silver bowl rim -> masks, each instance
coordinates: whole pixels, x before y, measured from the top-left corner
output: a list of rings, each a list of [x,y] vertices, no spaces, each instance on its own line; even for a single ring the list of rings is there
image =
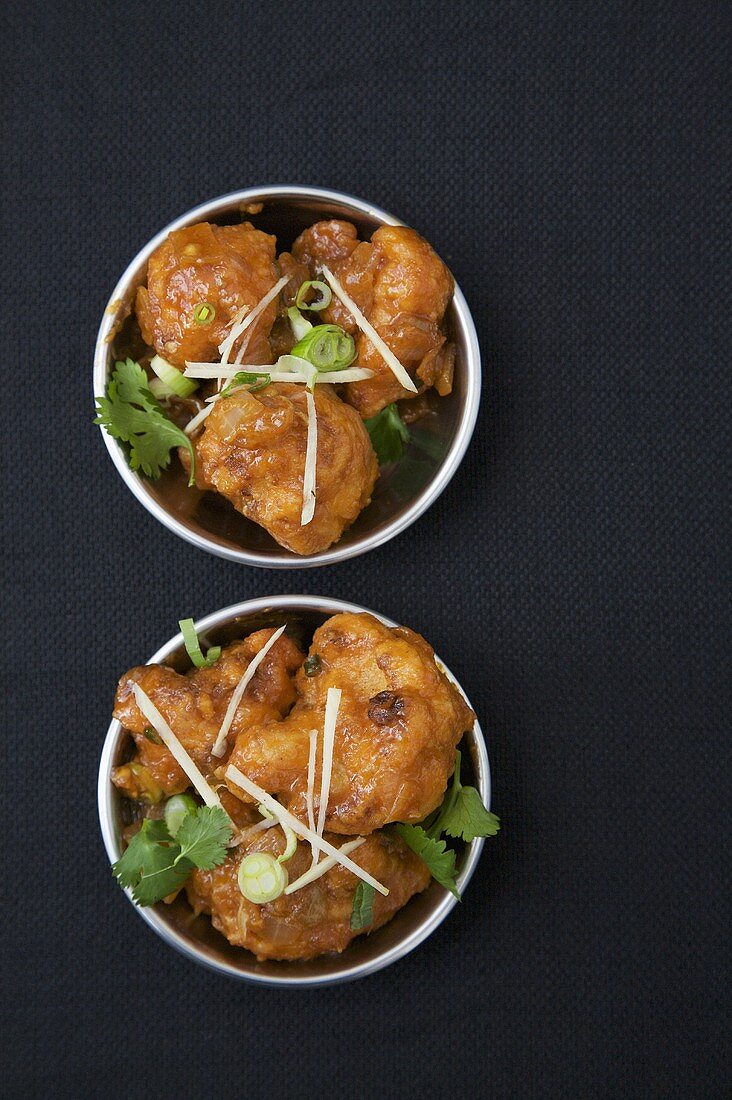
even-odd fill
[[[407,509],[380,530],[364,536],[348,546],[335,546],[317,555],[282,557],[287,551],[260,552],[223,546],[188,528],[150,494],[142,477],[129,467],[121,444],[100,427],[104,443],[122,479],[146,510],[172,532],[198,548],[223,558],[256,567],[276,569],[291,569],[317,567],[344,561],[381,546],[411,526],[443,492],[460,464],[474,432],[481,396],[481,355],[475,324],[464,296],[456,282],[453,299],[462,333],[466,342],[466,392],[453,442],[435,476],[421,491]],[[403,225],[402,221],[379,207],[344,192],[307,186],[278,184],[258,186],[227,193],[194,207],[164,227],[137,253],[118,281],[104,310],[95,346],[93,378],[94,400],[104,395],[108,376],[108,340],[115,321],[116,303],[123,299],[137,270],[171,232],[221,211],[222,207],[267,200],[274,197],[311,198],[350,206],[356,211],[390,225]]]
[[[241,971],[224,960],[215,961],[199,952],[171,925],[160,916],[156,907],[141,908],[133,902],[131,889],[124,891],[137,913],[167,943],[184,956],[213,971],[243,981],[271,987],[296,986],[300,988],[333,985],[371,975],[397,961],[416,948],[441,924],[457,903],[457,899],[446,891],[435,910],[405,938],[373,958],[345,969],[334,975],[311,977],[258,975]],[[211,613],[195,622],[199,633],[223,625],[236,618],[270,609],[295,610],[300,609],[322,611],[331,615],[343,612],[368,612],[391,628],[399,624],[381,613],[352,602],[325,597],[301,595],[282,595],[246,600]],[[123,854],[113,824],[113,801],[118,795],[110,779],[116,747],[122,731],[120,721],[112,720],[106,734],[100,761],[97,790],[100,827],[109,862],[113,863]],[[487,748],[477,717],[471,732],[476,782],[485,806],[490,809],[491,791],[491,776]],[[477,838],[466,845],[463,863],[456,882],[462,897],[478,863],[484,844],[483,838]],[[146,663],[150,664],[164,662],[183,644],[180,632],[158,649]],[[468,700],[459,682],[436,654],[439,666]]]

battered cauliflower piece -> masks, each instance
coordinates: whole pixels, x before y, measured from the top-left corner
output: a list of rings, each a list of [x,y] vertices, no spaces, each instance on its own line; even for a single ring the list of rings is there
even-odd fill
[[[229,761],[260,786],[277,797],[299,820],[306,820],[307,771],[311,729],[322,733],[328,687],[341,688],[342,696],[337,721],[326,828],[338,834],[366,834],[391,822],[419,822],[441,804],[454,763],[455,749],[464,732],[472,727],[475,717],[462,696],[436,664],[433,650],[421,636],[404,627],[389,628],[366,613],[341,613],[330,618],[315,633],[309,654],[319,659],[319,671],[309,677],[302,668],[296,676],[297,701],[287,718],[251,726],[238,737]],[[315,790],[317,808],[321,766],[319,749]],[[241,794],[234,783],[227,780],[232,792]]]
[[[356,228],[348,222],[334,221],[318,222],[298,236],[286,261],[306,265],[312,279],[328,266],[422,391],[434,387],[441,396],[451,393],[454,362],[454,347],[447,343],[442,321],[454,290],[452,275],[428,243],[415,230],[400,226],[383,226],[374,232],[370,243],[358,241]],[[356,365],[373,371],[373,378],[345,385],[345,398],[367,419],[392,402],[416,397],[402,386],[368,338],[361,333],[345,306],[334,296],[331,306],[319,315],[326,322],[340,325],[355,336],[357,351]]]
[[[186,885],[188,899],[195,912],[210,915],[213,924],[231,943],[248,949],[260,959],[310,959],[327,952],[342,952],[356,935],[370,932],[384,924],[414,895],[429,886],[430,873],[425,864],[396,836],[376,832],[351,854],[352,859],[389,889],[388,897],[375,892],[373,907],[373,923],[359,932],[350,929],[350,920],[355,892],[359,879],[338,865],[313,882],[290,895],[283,894],[268,904],[254,904],[242,896],[237,883],[238,866],[245,855],[258,850],[278,856],[284,849],[283,831],[276,827],[247,838],[216,868],[206,871],[194,869]],[[311,848],[300,842],[295,853],[286,865],[291,883],[310,867]],[[325,836],[339,848],[343,838]]]
[[[275,262],[276,238],[254,228],[250,223],[228,226],[201,223],[172,232],[151,256],[148,265],[147,285],[139,288],[136,300],[136,312],[144,340],[172,365],[184,370],[186,361],[206,362],[219,360],[218,346],[227,335],[227,326],[243,307],[254,308],[278,280]],[[278,311],[276,300],[268,306],[235,345],[232,360],[241,343],[246,344],[246,362],[251,363],[271,362],[268,337]],[[214,307],[216,315],[210,324],[201,324],[193,318],[196,307],[205,302]]]
[[[210,668],[193,669],[183,676],[167,666],[147,665],[133,668],[119,680],[113,715],[133,736],[137,752],[132,762],[113,769],[112,781],[130,798],[153,802],[188,789],[190,781],[165,746],[150,728],[150,724],[136,705],[132,687],[136,683],[145,691],[203,773],[208,775],[225,760],[237,736],[251,724],[281,718],[289,710],[296,697],[293,675],[304,659],[303,653],[287,635],[282,635],[266,655],[245,692],[232,724],[224,757],[212,757],[211,751],[233,692],[252,660],[275,632],[271,629],[263,629],[224,649],[220,657]]]
[[[196,444],[197,464],[202,482],[227,498],[238,511],[267,530],[279,544],[299,555],[315,554],[333,544],[369,503],[379,467],[367,432],[355,411],[337,397],[331,385],[317,384],[314,395],[317,425],[316,507],[312,522],[301,526],[308,416],[305,386],[296,383],[272,383],[254,394],[243,389],[216,403]]]

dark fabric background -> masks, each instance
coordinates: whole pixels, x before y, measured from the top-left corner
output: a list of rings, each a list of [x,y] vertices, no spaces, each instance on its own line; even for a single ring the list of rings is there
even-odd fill
[[[715,1097],[724,1095],[724,881],[731,855],[723,779],[730,757],[724,698],[727,645],[721,529],[729,345],[725,103],[729,93],[729,5],[713,2],[626,3],[174,4],[55,3],[5,5],[2,21],[3,386],[5,647],[3,749],[4,1034],[8,1055],[0,1089],[8,1096],[643,1097]],[[503,832],[489,847],[462,905],[417,953],[365,982],[320,991],[278,992],[229,983],[176,956],[145,927],[111,879],[96,822],[95,772],[117,676],[171,635],[181,614],[200,615],[239,599],[281,592],[325,593],[369,604],[423,632],[465,684],[487,730]],[[173,537],[139,506],[116,474],[91,419],[91,355],[100,314],[120,270],[157,229],[194,204],[231,189],[270,181],[339,187],[389,208],[425,233],[451,265],[474,311],[486,363],[482,410],[472,447],[447,492],[410,531],[377,552],[337,567],[272,574],[212,559]]]

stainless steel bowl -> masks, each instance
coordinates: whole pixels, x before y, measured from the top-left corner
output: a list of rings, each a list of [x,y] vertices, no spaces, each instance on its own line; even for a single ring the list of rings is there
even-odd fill
[[[411,446],[403,460],[378,480],[371,503],[335,546],[319,554],[301,557],[279,546],[263,529],[237,513],[230,504],[214,494],[204,494],[191,511],[182,503],[184,493],[172,501],[165,489],[167,474],[158,482],[148,481],[129,468],[122,446],[102,429],[105,444],[122,478],[143,506],[171,531],[204,550],[244,564],[273,568],[299,568],[340,562],[381,545],[410,526],[439,496],[457,469],[473,433],[479,405],[481,381],[480,351],[474,325],[462,292],[457,288],[447,316],[449,332],[457,347],[454,388],[450,396],[441,400],[428,451]],[[267,186],[234,192],[196,207],[163,229],[141,250],[123,274],[111,296],[98,333],[94,364],[94,397],[103,395],[125,319],[137,289],[145,279],[149,257],[171,231],[204,220],[233,223],[249,217],[256,226],[277,235],[279,248],[287,248],[300,232],[319,218],[336,217],[351,220],[366,237],[382,224],[402,224],[397,218],[372,205],[342,193],[308,187]],[[263,202],[263,212],[251,216],[246,208]]]
[[[230,945],[203,916],[194,920],[185,899],[180,898],[172,905],[159,904],[150,908],[134,909],[166,942],[188,957],[224,975],[265,985],[321,986],[362,977],[388,966],[415,948],[438,927],[456,903],[455,898],[434,881],[424,893],[412,899],[389,923],[370,935],[357,937],[343,954],[323,956],[308,962],[260,962],[246,950]],[[307,596],[282,596],[245,601],[214,613],[199,621],[196,627],[209,643],[225,643],[262,627],[288,622],[290,630],[308,639],[315,628],[335,613],[369,611],[358,605],[333,599]],[[130,740],[117,720],[113,720],[106,735],[100,765],[98,785],[98,805],[103,840],[111,863],[118,859],[122,853],[121,838],[126,800],[110,781],[111,769],[126,758]],[[489,761],[478,721],[463,739],[464,763],[488,808],[491,794]],[[484,843],[481,838],[463,846],[458,855],[458,889],[463,893],[473,873]],[[183,669],[189,666],[180,633],[163,645],[150,659],[150,663],[165,663]],[[376,612],[370,612],[390,627],[397,624]],[[460,686],[447,668],[440,666],[459,688]],[[118,889],[110,877],[110,889]]]

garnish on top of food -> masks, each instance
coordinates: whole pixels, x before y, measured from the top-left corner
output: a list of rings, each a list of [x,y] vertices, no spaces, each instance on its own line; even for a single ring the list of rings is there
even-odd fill
[[[458,690],[437,665],[432,649],[421,636],[403,627],[389,628],[367,613],[343,613],[332,617],[315,631],[307,656],[287,634],[286,625],[258,631],[219,650],[209,649],[206,657],[189,619],[180,622],[193,667],[183,675],[166,666],[147,665],[132,669],[119,681],[113,713],[133,740],[131,759],[113,769],[112,781],[130,801],[136,821],[126,833],[127,847],[112,871],[140,906],[172,899],[183,889],[195,914],[205,914],[229,941],[263,958],[304,959],[345,949],[354,936],[378,928],[434,879],[457,896],[455,839],[459,842],[496,834],[499,820],[484,807],[476,788],[462,784],[459,742],[475,718]]]
[[[201,223],[172,232],[149,259],[146,284],[137,291],[135,312],[145,352],[115,364],[105,396],[98,399],[97,422],[128,448],[130,466],[151,478],[159,477],[176,448],[191,485],[223,496],[238,511],[267,530],[277,542],[299,555],[316,554],[336,542],[370,502],[380,465],[399,461],[410,435],[402,419],[426,414],[426,395],[451,393],[455,352],[445,333],[444,317],[455,287],[449,271],[426,241],[408,227],[381,226],[368,241],[360,241],[352,224],[332,219],[316,223],[297,237],[290,252],[276,253],[276,239],[247,222],[229,227]]]

